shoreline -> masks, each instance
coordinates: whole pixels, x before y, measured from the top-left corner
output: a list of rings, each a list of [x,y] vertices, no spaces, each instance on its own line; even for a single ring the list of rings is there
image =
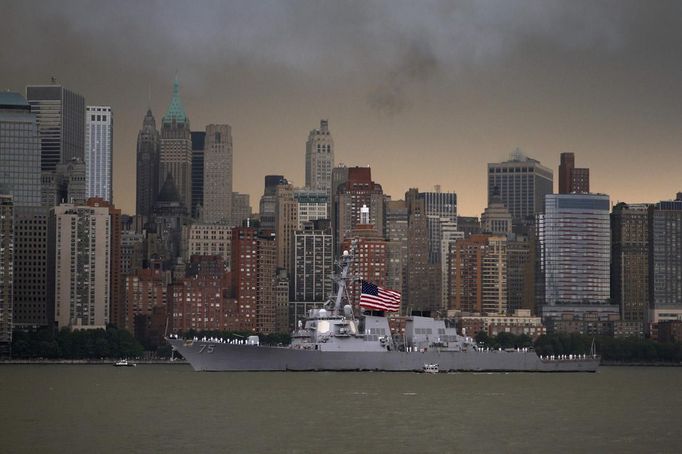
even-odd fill
[[[45,359],[36,360],[26,359],[15,359],[11,360],[0,360],[0,366],[3,365],[113,365],[119,359],[86,360],[87,359],[80,360],[58,359],[51,360]],[[172,361],[159,359],[160,360],[128,360],[138,365],[187,365],[189,364],[185,359],[180,360],[180,359]]]

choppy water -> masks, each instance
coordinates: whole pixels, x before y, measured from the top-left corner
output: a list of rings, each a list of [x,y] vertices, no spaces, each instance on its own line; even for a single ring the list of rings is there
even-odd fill
[[[315,453],[356,452],[680,452],[682,448],[682,368],[639,368],[603,367],[598,374],[449,374],[429,375],[406,373],[196,373],[188,366],[141,365],[135,368],[116,368],[109,366],[0,366],[0,452],[152,452],[179,453],[268,452]]]

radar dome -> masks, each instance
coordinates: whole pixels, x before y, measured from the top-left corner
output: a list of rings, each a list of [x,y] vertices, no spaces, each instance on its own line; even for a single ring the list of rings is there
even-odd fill
[[[327,316],[327,311],[324,309],[320,309],[318,315],[318,317],[323,318]]]
[[[352,316],[352,307],[349,305],[345,305],[344,308],[344,314],[347,318],[351,318]]]
[[[348,250],[344,250],[343,252],[343,256],[348,256],[349,254]]]

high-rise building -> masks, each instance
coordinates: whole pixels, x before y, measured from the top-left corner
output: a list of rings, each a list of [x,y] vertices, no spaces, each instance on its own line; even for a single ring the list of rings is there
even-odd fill
[[[87,106],[85,118],[85,153],[86,175],[86,198],[98,197],[110,202],[113,201],[112,175],[113,171],[113,114],[110,106]]]
[[[385,232],[387,255],[387,283],[388,287],[404,294],[404,280],[405,268],[407,264],[408,224],[408,210],[405,200],[400,200],[394,201],[386,200],[385,205]]]
[[[9,194],[13,195],[14,205],[19,206],[39,206],[41,202],[41,154],[36,117],[27,101],[20,94],[11,92],[0,92],[0,183]]]
[[[186,250],[185,261],[189,263],[191,257],[195,255],[206,256],[220,256],[229,264],[231,260],[230,256],[231,252],[231,227],[225,224],[195,223],[184,227]]]
[[[110,219],[109,236],[110,251],[109,272],[109,293],[110,297],[109,316],[109,322],[120,328],[125,324],[125,312],[124,285],[122,273],[122,233],[121,210],[115,208],[114,204],[102,198],[96,197],[87,200],[86,205],[90,207],[102,207],[107,208]]]
[[[417,197],[424,201],[424,208],[427,220],[428,234],[428,246],[429,250],[428,255],[429,263],[434,264],[441,262],[441,244],[443,225],[448,224],[456,229],[457,223],[457,197],[455,192],[441,192],[438,186],[435,192],[418,192]]]
[[[447,223],[442,226],[441,251],[440,276],[441,276],[440,291],[440,305],[443,310],[447,310],[450,306],[451,297],[450,292],[452,288],[452,274],[450,271],[453,265],[452,263],[453,255],[457,242],[465,238],[465,233],[458,229],[460,228],[451,223]]]
[[[613,207],[611,215],[611,298],[613,303],[619,305],[622,320],[632,322],[645,322],[648,308],[648,271],[649,238],[648,221],[648,204],[632,204],[620,203]]]
[[[473,234],[469,238],[458,240],[452,253],[450,273],[452,277],[448,280],[452,286],[449,292],[450,303],[448,308],[467,313],[477,313],[493,315],[505,314],[507,309],[506,255],[506,237],[498,235],[478,234]]]
[[[493,202],[493,196],[499,192],[499,197],[511,214],[515,225],[524,226],[532,223],[536,214],[544,212],[544,196],[553,192],[553,174],[552,170],[541,165],[539,161],[527,157],[517,148],[508,161],[488,164],[488,203]]]
[[[531,244],[527,237],[514,235],[512,234],[508,238],[506,246],[507,254],[507,311],[509,315],[520,309],[535,309],[532,307],[532,296],[534,292],[532,273],[532,268]]]
[[[232,231],[231,274],[233,295],[236,300],[238,317],[241,329],[251,331],[256,330],[257,308],[257,298],[258,294],[257,283],[258,261],[258,238],[257,229],[250,227],[234,227]]]
[[[198,256],[194,258],[196,266],[192,266],[186,276],[176,281],[170,286],[169,299],[169,304],[172,308],[173,331],[186,332],[191,329],[198,330],[210,330],[231,331],[240,330],[239,321],[235,316],[237,307],[234,299],[229,296],[230,274],[223,269],[223,262],[221,258],[210,256]],[[203,265],[209,265],[205,271]],[[208,264],[215,261],[213,265]]]
[[[153,230],[153,232],[158,238],[157,251],[149,251],[163,260],[166,267],[173,266],[176,262],[178,257],[182,257],[182,229],[186,222],[188,214],[182,199],[175,186],[171,175],[167,175],[166,179],[163,186],[156,199],[152,212],[154,222],[147,224],[148,232]]]
[[[3,194],[4,190],[0,186],[0,357],[11,356],[11,351],[13,324],[14,286],[14,274],[13,270],[14,262],[14,209],[13,198],[11,194]]]
[[[273,333],[282,326],[286,326],[287,322],[286,312],[277,311],[281,308],[280,291],[281,283],[278,277],[277,268],[277,247],[274,234],[266,231],[259,234],[255,228],[249,227],[234,227],[232,231],[232,287],[236,301],[238,318],[242,330],[264,333]],[[285,291],[288,293],[288,283]]]
[[[590,193],[589,168],[575,168],[575,157],[574,153],[561,153],[560,157],[559,176],[559,194],[582,193]]]
[[[158,269],[148,268],[146,269],[140,269],[125,277],[125,321],[123,328],[131,332],[135,330],[135,321],[140,318],[151,319],[154,308],[165,308],[168,303],[167,290],[170,283],[170,273]]]
[[[434,315],[441,310],[441,289],[440,264],[429,262],[429,227],[424,198],[419,197],[418,189],[411,188],[405,195],[408,213],[408,219],[406,271],[404,275],[404,305],[407,314],[414,313],[429,314]]]
[[[252,209],[250,205],[249,194],[243,194],[236,192],[232,192],[232,219],[230,223],[231,226],[241,226],[243,221],[252,217]]]
[[[294,255],[294,234],[299,225],[298,218],[298,204],[295,199],[293,186],[289,184],[280,184],[276,188],[275,223],[275,229],[277,249],[277,267],[286,270],[290,278],[294,275],[294,267],[293,263]]]
[[[137,143],[137,162],[136,185],[136,214],[146,219],[150,217],[157,196],[159,191],[160,183],[159,167],[160,165],[160,135],[156,127],[155,120],[150,109],[148,110],[143,121],[143,128],[138,132]]]
[[[58,164],[54,170],[42,172],[41,181],[41,205],[48,207],[52,207],[62,203],[66,203],[83,204],[86,199],[86,164],[78,158],[74,158],[69,161]]]
[[[504,234],[512,233],[512,217],[499,196],[499,191],[494,191],[493,196],[487,207],[481,216],[481,229],[483,233]]]
[[[370,223],[378,234],[384,236],[384,196],[382,186],[371,179],[371,169],[367,167],[349,167],[347,181],[339,186],[337,196],[336,216],[335,235],[338,239],[337,244],[343,244],[352,231],[360,222],[361,207],[365,206],[369,208]]]
[[[349,284],[348,293],[349,300],[352,306],[357,310],[359,302],[361,286],[360,281],[363,280],[371,282],[382,287],[387,287],[386,279],[387,275],[387,257],[386,240],[377,232],[375,227],[370,224],[358,223],[353,229],[342,245],[342,250],[350,250],[352,242],[355,242],[355,257],[352,265],[351,272],[358,279]],[[401,291],[398,289],[390,289],[392,290]]]
[[[328,128],[328,120],[320,120],[320,129],[314,129],[310,131],[308,139],[306,143],[306,163],[305,186],[309,188],[322,190],[326,191],[329,199],[331,199],[332,187],[332,170],[334,167],[334,142]]]
[[[294,301],[322,302],[326,301],[332,291],[333,255],[333,244],[331,230],[329,222],[325,220],[305,222],[301,228],[295,232],[294,242],[295,246],[293,286]]]
[[[203,214],[204,198],[204,179],[205,147],[206,131],[191,131],[192,149],[192,195],[191,216],[196,219],[201,219]]]
[[[648,265],[649,269],[649,307],[648,322],[653,323],[670,320],[682,320],[682,193],[678,193],[675,201],[661,201],[649,207],[648,221],[649,237]]]
[[[323,219],[328,219],[329,209],[329,198],[327,192],[323,190],[304,188],[296,188],[294,191],[294,197],[298,205],[298,227],[300,230],[305,222]]]
[[[204,153],[203,212],[203,221],[208,222],[216,222],[229,223],[232,219],[232,172],[233,156],[231,127],[225,124],[221,125],[210,124],[206,128],[206,137]]]
[[[545,213],[539,216],[538,233],[541,272],[544,276],[544,303],[541,309],[543,317],[556,318],[561,317],[563,313],[583,314],[590,312],[609,314],[618,312],[618,308],[609,304],[610,292],[610,252],[611,246],[609,208],[609,196],[600,194],[551,194],[546,196]]]
[[[49,227],[48,266],[48,303],[54,307],[57,327],[81,328],[105,328],[109,322],[110,294],[111,221],[108,207],[77,206],[70,204],[63,204],[52,208]]]
[[[26,97],[31,107],[31,111],[36,114],[41,151],[41,170],[47,171],[55,170],[57,165],[64,162],[70,162],[74,157],[83,162],[85,158],[85,102],[82,96],[59,85],[28,85],[26,89]]]
[[[54,319],[54,307],[47,304],[48,296],[47,284],[48,252],[48,226],[49,208],[40,206],[33,207],[15,207],[14,214],[15,251],[14,256],[14,324],[16,328],[24,329],[50,325]]]
[[[281,175],[265,175],[265,184],[263,196],[261,196],[259,207],[260,225],[262,229],[270,230],[274,231],[275,227],[276,191],[277,186],[281,184],[287,185],[288,181]]]
[[[167,110],[162,119],[160,146],[160,181],[165,181],[166,176],[170,174],[179,193],[184,206],[190,211],[192,206],[192,145],[189,119],[184,109],[179,92],[179,85],[177,77],[174,82],[172,96]]]

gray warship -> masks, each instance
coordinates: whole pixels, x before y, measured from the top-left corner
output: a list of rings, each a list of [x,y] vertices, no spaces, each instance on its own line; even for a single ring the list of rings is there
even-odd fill
[[[370,311],[356,316],[347,298],[347,285],[352,278],[350,271],[355,247],[344,252],[339,264],[340,272],[334,277],[337,289],[323,308],[310,310],[305,321],[298,321],[298,327],[292,334],[292,343],[287,346],[272,346],[260,345],[257,335],[241,340],[226,340],[218,338],[184,339],[173,335],[167,339],[173,349],[181,354],[196,371],[362,371],[421,372],[428,371],[451,372],[596,372],[601,358],[596,355],[569,355],[541,357],[531,349],[492,350],[478,346],[472,338],[457,333],[455,328],[446,326],[445,320],[419,316],[407,317],[404,335],[391,335],[388,319],[383,312]]]

